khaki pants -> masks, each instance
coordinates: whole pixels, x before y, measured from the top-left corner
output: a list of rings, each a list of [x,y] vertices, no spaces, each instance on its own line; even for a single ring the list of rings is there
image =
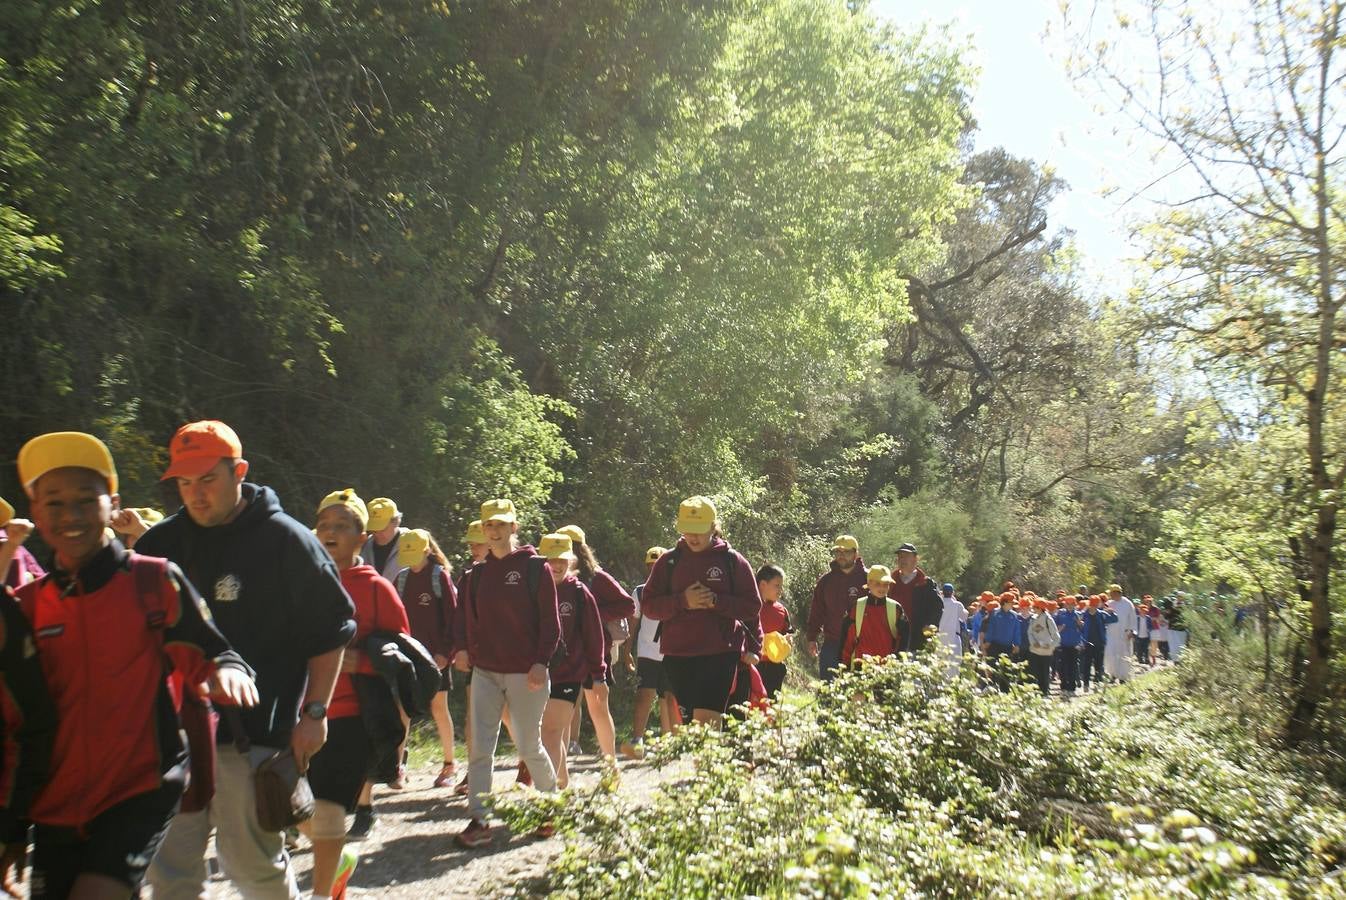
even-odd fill
[[[555,772],[550,758],[542,746],[540,728],[543,714],[550,692],[550,680],[536,692],[528,688],[526,674],[502,674],[475,668],[472,675],[471,692],[471,739],[469,751],[469,812],[472,817],[485,820],[487,814],[485,799],[492,788],[495,750],[498,742],[504,705],[508,702],[513,732],[520,758],[527,766],[536,788],[543,791],[555,790]]]
[[[281,834],[262,831],[257,820],[251,776],[252,767],[277,751],[273,748],[252,747],[246,760],[232,745],[222,744],[217,747],[214,798],[206,810],[180,814],[173,818],[166,836],[150,868],[148,878],[155,900],[203,900],[209,896],[205,858],[211,829],[216,831],[217,850],[222,870],[244,897],[260,900],[289,900],[300,896]]]

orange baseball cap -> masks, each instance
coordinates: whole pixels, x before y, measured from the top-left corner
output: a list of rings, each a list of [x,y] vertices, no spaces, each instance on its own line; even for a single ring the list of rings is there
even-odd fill
[[[183,425],[175,434],[170,443],[170,465],[161,478],[165,480],[180,477],[198,477],[204,474],[222,459],[237,459],[242,457],[242,446],[237,434],[225,423],[214,420],[203,420]]]

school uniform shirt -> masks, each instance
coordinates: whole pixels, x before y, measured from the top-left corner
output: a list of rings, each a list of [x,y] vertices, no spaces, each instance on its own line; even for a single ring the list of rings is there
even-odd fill
[[[875,597],[866,590],[865,597],[865,611],[858,635],[855,626],[855,605],[847,621],[840,657],[843,664],[849,664],[865,656],[884,657],[897,653],[906,645],[908,624],[900,604],[897,605],[897,634],[894,635],[888,620],[887,599]]]
[[[844,635],[844,623],[853,613],[857,600],[867,593],[866,585],[867,569],[863,560],[859,556],[850,572],[843,572],[836,562],[832,563],[828,572],[819,578],[815,586],[805,631],[807,641],[818,641],[820,636],[823,642],[840,642]]]
[[[523,545],[501,558],[491,553],[466,574],[459,600],[454,631],[456,640],[464,641],[471,665],[498,674],[525,674],[535,665],[549,666],[558,644],[560,631],[555,584],[545,564],[531,545]],[[535,593],[529,594],[529,567],[534,567]]]
[[[1084,627],[1081,616],[1077,612],[1066,610],[1059,610],[1054,617],[1061,640],[1061,646],[1068,648],[1077,647],[1085,642]]]
[[[556,587],[558,616],[560,629],[560,646],[557,659],[549,666],[552,684],[584,682],[586,678],[592,678],[596,684],[605,679],[607,668],[604,656],[604,646],[608,643],[596,597],[571,573]]]
[[[663,622],[661,633],[661,649],[665,656],[699,656],[744,651],[746,630],[755,634],[757,645],[761,644],[760,601],[754,573],[746,559],[718,537],[702,552],[692,552],[681,537],[676,548],[663,555],[651,570],[642,594],[643,611],[647,617]],[[698,581],[714,593],[714,605],[707,609],[689,609],[686,604],[685,590]]]
[[[410,633],[406,610],[392,583],[378,574],[373,566],[363,563],[341,571],[341,582],[354,603],[356,630],[351,646],[360,651],[358,662],[353,672],[340,671],[328,709],[328,719],[334,719],[360,715],[360,703],[352,678],[352,674],[369,675],[377,674],[363,646],[367,638],[375,632]]]
[[[1019,630],[1020,624],[1019,617],[1012,611],[1002,609],[988,617],[989,621],[984,625],[985,631],[985,637],[988,644],[1001,644],[1007,646],[1017,645],[1019,640]]]
[[[1082,617],[1085,643],[1095,646],[1106,646],[1108,634],[1107,625],[1117,621],[1116,616],[1097,607],[1091,607]]]
[[[457,589],[447,571],[435,562],[430,562],[418,572],[404,568],[393,582],[395,587],[400,580],[403,586],[400,595],[410,627],[410,634],[432,654],[451,659],[455,648],[453,626],[457,603]],[[433,581],[439,580],[440,599],[436,599]]]
[[[168,686],[165,656],[190,685],[209,680],[221,666],[252,674],[214,626],[201,598],[175,565],[157,559],[149,563],[163,568],[154,581],[155,593],[143,597],[132,568],[132,556],[116,540],[100,550],[78,573],[54,572],[19,589],[18,602],[31,623],[38,658],[58,719],[48,781],[37,793],[30,808],[30,819],[41,824],[81,828],[104,811],[134,796],[159,789],[167,781],[185,782],[187,752],[180,735],[177,714]]]
[[[980,641],[983,624],[985,616],[981,608],[969,618],[968,624],[971,641],[974,647],[978,645]]]

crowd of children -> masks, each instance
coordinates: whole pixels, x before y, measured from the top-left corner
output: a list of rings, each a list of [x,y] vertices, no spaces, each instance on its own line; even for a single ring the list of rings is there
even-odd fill
[[[651,712],[665,734],[688,720],[716,726],[725,715],[768,705],[783,688],[795,628],[784,604],[785,571],[770,563],[755,569],[724,538],[713,501],[691,496],[677,509],[676,544],[646,551],[646,579],[630,593],[601,566],[580,525],[551,528],[534,546],[520,540],[517,510],[508,498],[488,500],[464,536],[470,562],[455,578],[444,550],[426,529],[404,527],[396,501],[337,488],[321,500],[307,525],[288,518],[270,489],[249,483],[240,439],[224,422],[183,425],[171,443],[166,480],[176,485],[183,508],[167,517],[149,508],[121,508],[115,462],[102,441],[75,431],[38,436],[19,453],[19,475],[37,531],[53,555],[47,572],[23,545],[35,527],[0,500],[0,569],[6,576],[0,623],[4,767],[0,774],[0,873],[10,887],[33,843],[31,890],[34,897],[130,897],[148,878],[158,898],[202,896],[205,844],[213,830],[223,871],[250,897],[299,897],[283,835],[259,828],[248,774],[265,761],[289,754],[313,790],[313,813],[300,827],[313,848],[312,896],[341,897],[358,861],[349,844],[375,828],[374,785],[404,786],[409,715],[422,711],[434,721],[444,759],[432,784],[467,799],[470,822],[454,839],[470,849],[494,840],[487,808],[500,729],[507,728],[519,755],[518,779],[545,792],[566,787],[581,701],[603,757],[641,759]],[[1024,661],[1044,694],[1058,680],[1062,694],[1130,676],[1129,659],[1177,658],[1185,639],[1180,608],[1144,597],[1136,609],[1115,584],[1107,594],[1040,597],[1010,585],[962,605],[949,582],[936,588],[910,542],[897,549],[894,568],[864,564],[854,536],[834,540],[831,567],[816,583],[803,636],[824,680],[866,661],[934,645],[950,657],[951,676],[965,653]],[[618,748],[609,695],[623,664],[637,680],[632,737]],[[466,684],[467,771],[456,786],[455,732],[446,697],[458,677]],[[423,659],[431,681],[421,709],[394,686]],[[998,668],[989,684],[1007,690],[1010,670]]]

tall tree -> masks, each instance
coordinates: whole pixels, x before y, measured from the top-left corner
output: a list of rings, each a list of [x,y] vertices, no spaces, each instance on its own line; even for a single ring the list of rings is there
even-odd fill
[[[1157,188],[1167,211],[1147,227],[1155,271],[1137,304],[1150,332],[1189,345],[1204,366],[1234,368],[1262,385],[1283,385],[1289,396],[1269,413],[1278,425],[1291,425],[1304,464],[1285,473],[1308,481],[1287,491],[1287,501],[1303,503],[1309,527],[1287,540],[1309,624],[1305,677],[1286,726],[1291,740],[1307,737],[1327,688],[1332,656],[1332,585],[1338,569],[1334,549],[1346,470],[1346,451],[1339,416],[1342,280],[1346,257],[1346,58],[1343,54],[1343,5],[1337,0],[1290,3],[1199,4],[1151,1],[1080,4],[1065,20],[1078,39],[1077,65],[1113,97],[1155,147],[1157,170],[1176,173]]]

